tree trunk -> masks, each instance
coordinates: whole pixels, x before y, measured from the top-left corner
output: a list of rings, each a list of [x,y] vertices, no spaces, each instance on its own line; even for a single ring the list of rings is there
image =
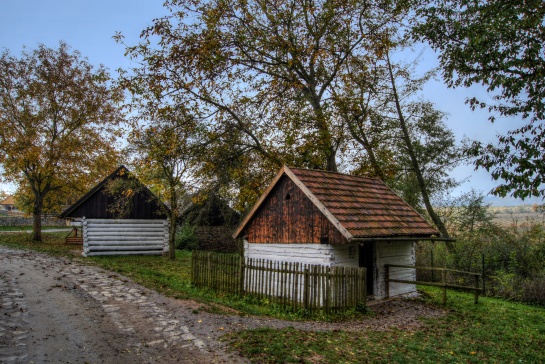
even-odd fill
[[[176,256],[175,251],[175,239],[177,220],[175,212],[171,212],[170,216],[169,237],[169,253],[168,255],[170,260],[175,260]]]
[[[174,188],[171,188],[171,192],[170,207],[171,209],[170,214],[169,249],[169,259],[175,260],[176,256],[175,251],[175,238],[177,223],[177,194],[173,192]]]
[[[374,175],[383,181],[385,181],[385,174],[376,157],[374,150],[371,145],[364,131],[360,128],[359,132],[354,129],[354,125],[350,121],[348,116],[346,116],[345,119],[352,137],[361,145],[362,145],[367,153],[373,169]]]
[[[336,154],[333,148],[331,146],[327,154],[327,167],[326,165],[327,171],[336,172],[338,171],[337,167],[336,158]]]
[[[442,237],[449,238],[449,234],[442,220],[435,212],[431,203],[426,183],[415,152],[413,146],[408,129],[401,106],[390,61],[388,53],[386,56],[390,78],[396,109],[403,135],[403,139],[407,149],[415,175],[417,179],[423,202],[430,217],[438,229]],[[455,252],[455,248],[453,242],[445,242],[448,250],[451,254]]]
[[[35,199],[33,209],[33,240],[36,241],[42,241],[42,206],[43,198],[41,197],[35,197]]]

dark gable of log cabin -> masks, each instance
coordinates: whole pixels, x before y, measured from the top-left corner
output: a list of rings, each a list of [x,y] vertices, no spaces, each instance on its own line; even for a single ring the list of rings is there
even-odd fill
[[[339,231],[291,179],[284,174],[273,188],[251,220],[245,227],[246,239],[252,243],[322,243],[341,244],[346,243],[346,239]]]
[[[62,218],[79,218],[83,217],[90,218],[95,218],[114,219],[118,218],[125,219],[167,219],[165,212],[169,209],[150,191],[145,186],[132,196],[132,206],[129,213],[122,217],[115,216],[109,209],[114,201],[115,197],[106,192],[106,186],[109,181],[116,178],[135,178],[130,176],[129,171],[123,166],[121,166],[112,173],[71,206],[64,211],[59,217]]]
[[[243,237],[250,243],[286,243],[341,244],[349,242],[352,238],[419,237],[427,237],[440,234],[424,218],[379,179],[362,177],[323,171],[293,168],[284,166],[233,235],[234,238]]]

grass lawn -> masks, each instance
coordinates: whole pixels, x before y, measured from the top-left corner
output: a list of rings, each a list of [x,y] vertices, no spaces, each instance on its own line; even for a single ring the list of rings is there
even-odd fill
[[[355,332],[336,331],[304,332],[292,328],[277,330],[267,328],[243,331],[229,335],[226,339],[234,350],[256,363],[440,363],[545,363],[545,309],[498,299],[480,297],[478,305],[474,305],[472,294],[449,291],[447,307],[449,314],[443,317],[431,319],[423,319],[424,325],[412,331],[397,330],[386,332],[363,331]],[[94,264],[130,277],[136,282],[175,298],[189,298],[201,301],[207,310],[219,311],[226,306],[247,314],[259,314],[295,320],[303,318],[298,314],[284,311],[277,306],[255,301],[253,298],[216,295],[209,291],[194,288],[190,283],[190,252],[177,250],[177,259],[173,261],[161,256],[140,256],[76,258],[71,251],[76,247],[64,244],[63,239],[66,233],[43,233],[44,243],[34,243],[28,233],[0,234],[0,245],[37,250],[55,255],[68,256],[83,260],[88,264]],[[421,287],[427,302],[440,306],[441,291],[428,287]],[[319,319],[362,319],[362,314],[350,313],[343,317],[331,317]]]
[[[0,234],[0,245],[23,249],[30,249],[59,256],[66,256],[83,261],[87,264],[93,264],[129,277],[134,281],[144,286],[171,297],[181,299],[193,299],[203,303],[203,309],[212,312],[225,312],[225,308],[229,307],[229,312],[238,311],[242,314],[273,316],[290,320],[306,319],[302,313],[284,309],[278,305],[259,300],[253,297],[216,294],[210,290],[194,288],[190,281],[191,271],[191,252],[176,250],[176,260],[171,260],[163,256],[97,256],[84,258],[79,255],[74,255],[74,251],[78,246],[64,244],[64,238],[67,232],[57,233],[50,233],[43,231],[43,243],[33,242],[31,235],[26,233]],[[340,318],[362,316],[357,312],[349,312],[335,316],[321,317],[321,319],[331,320]]]
[[[478,305],[472,304],[472,294],[449,291],[447,307],[450,313],[442,318],[424,319],[424,326],[413,331],[405,331],[375,332],[371,331],[349,332],[340,331],[304,332],[291,328],[279,330],[267,329],[249,330],[229,335],[228,339],[233,348],[256,363],[456,363],[541,363],[545,362],[545,309],[493,298],[480,298]],[[440,306],[441,295],[440,290],[424,286],[422,290],[429,296],[428,301]]]

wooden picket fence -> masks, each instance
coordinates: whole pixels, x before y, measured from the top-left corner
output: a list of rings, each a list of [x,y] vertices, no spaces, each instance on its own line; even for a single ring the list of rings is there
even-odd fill
[[[285,306],[289,306],[296,310],[303,309],[313,313],[320,311],[327,313],[337,312],[365,304],[366,300],[366,269],[349,267],[329,267],[325,266],[247,258],[242,260],[239,256],[208,252],[194,251],[192,257],[192,283],[198,287],[206,287],[219,292],[244,295],[251,295]]]

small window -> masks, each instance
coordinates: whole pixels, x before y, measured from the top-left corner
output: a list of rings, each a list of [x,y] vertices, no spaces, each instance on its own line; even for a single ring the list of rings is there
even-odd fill
[[[290,200],[291,199],[291,195],[288,193],[285,198],[286,200]]]

